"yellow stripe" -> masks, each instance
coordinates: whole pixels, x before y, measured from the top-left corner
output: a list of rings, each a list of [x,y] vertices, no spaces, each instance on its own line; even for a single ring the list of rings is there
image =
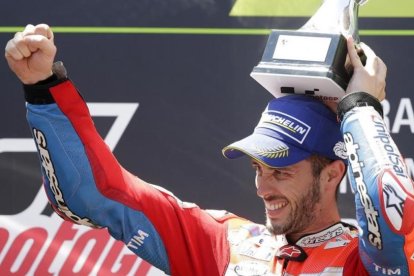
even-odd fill
[[[272,16],[279,17],[311,17],[321,5],[323,1],[321,0],[237,0],[230,13],[230,16],[245,16],[268,17]],[[402,18],[406,17],[410,18],[414,18],[414,0],[370,0],[360,8],[359,17],[373,17],[388,18],[393,17],[398,18]]]
[[[321,0],[237,0],[230,13],[230,16],[272,16],[295,17],[308,17],[314,13],[318,8],[321,4]]]
[[[56,33],[77,34],[154,34],[167,35],[171,34],[184,35],[269,35],[272,30],[268,29],[233,28],[168,28],[146,27],[72,27],[54,26],[52,30]],[[358,31],[361,36],[414,36],[414,29],[400,30],[392,30],[380,29],[376,30],[368,29],[363,29]],[[24,26],[10,26],[8,27],[4,26],[0,28],[0,33],[13,33],[24,30]]]

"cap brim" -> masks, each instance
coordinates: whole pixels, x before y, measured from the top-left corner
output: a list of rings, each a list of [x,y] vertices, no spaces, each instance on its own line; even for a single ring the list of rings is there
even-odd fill
[[[284,167],[292,165],[309,157],[311,153],[304,150],[281,141],[276,138],[257,133],[255,133],[239,141],[233,143],[223,149],[222,152],[225,157],[229,159],[233,159],[238,158],[244,155],[247,155],[264,164],[270,167],[276,168]]]

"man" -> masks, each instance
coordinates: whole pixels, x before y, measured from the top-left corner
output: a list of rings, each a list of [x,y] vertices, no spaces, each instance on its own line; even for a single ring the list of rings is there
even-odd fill
[[[250,156],[256,173],[257,194],[263,199],[267,218],[267,228],[231,214],[223,212],[202,210],[195,205],[181,201],[163,188],[147,183],[122,168],[96,131],[84,101],[66,75],[61,63],[52,66],[56,50],[51,29],[46,25],[29,25],[8,42],[5,55],[11,69],[24,84],[29,121],[42,163],[45,189],[54,210],[66,220],[93,227],[106,227],[112,236],[123,241],[134,253],[171,275],[356,275],[408,275],[414,272],[413,219],[409,217],[413,209],[414,188],[400,154],[385,126],[381,116],[382,110],[379,100],[384,99],[386,67],[370,48],[362,45],[367,57],[366,66],[362,65],[354,48],[352,39],[348,39],[348,50],[354,72],[345,96],[338,105],[328,104],[331,109],[338,111],[338,117],[342,124],[340,130],[336,115],[318,100],[305,96],[288,96],[273,100],[269,103],[252,135],[225,148],[223,152],[226,157],[235,158],[244,155]],[[361,231],[340,221],[336,200],[336,190],[346,170],[345,156],[348,156],[349,178],[356,193],[357,217]]]

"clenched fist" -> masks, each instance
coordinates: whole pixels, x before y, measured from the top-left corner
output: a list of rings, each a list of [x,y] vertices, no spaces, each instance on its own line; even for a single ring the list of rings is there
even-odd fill
[[[39,81],[46,79],[52,75],[52,67],[56,52],[56,47],[54,43],[52,30],[47,24],[40,24],[38,25],[27,25],[23,32],[17,32],[13,39],[9,40],[5,49],[5,56],[10,68],[24,84],[33,84]]]

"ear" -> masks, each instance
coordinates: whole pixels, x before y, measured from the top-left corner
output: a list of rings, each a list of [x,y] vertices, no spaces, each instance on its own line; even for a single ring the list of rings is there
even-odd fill
[[[344,175],[346,170],[346,166],[344,162],[340,160],[336,160],[325,166],[325,167],[322,171],[320,177],[321,182],[326,183],[326,188],[333,188],[336,192],[336,187],[338,186],[342,179]]]

